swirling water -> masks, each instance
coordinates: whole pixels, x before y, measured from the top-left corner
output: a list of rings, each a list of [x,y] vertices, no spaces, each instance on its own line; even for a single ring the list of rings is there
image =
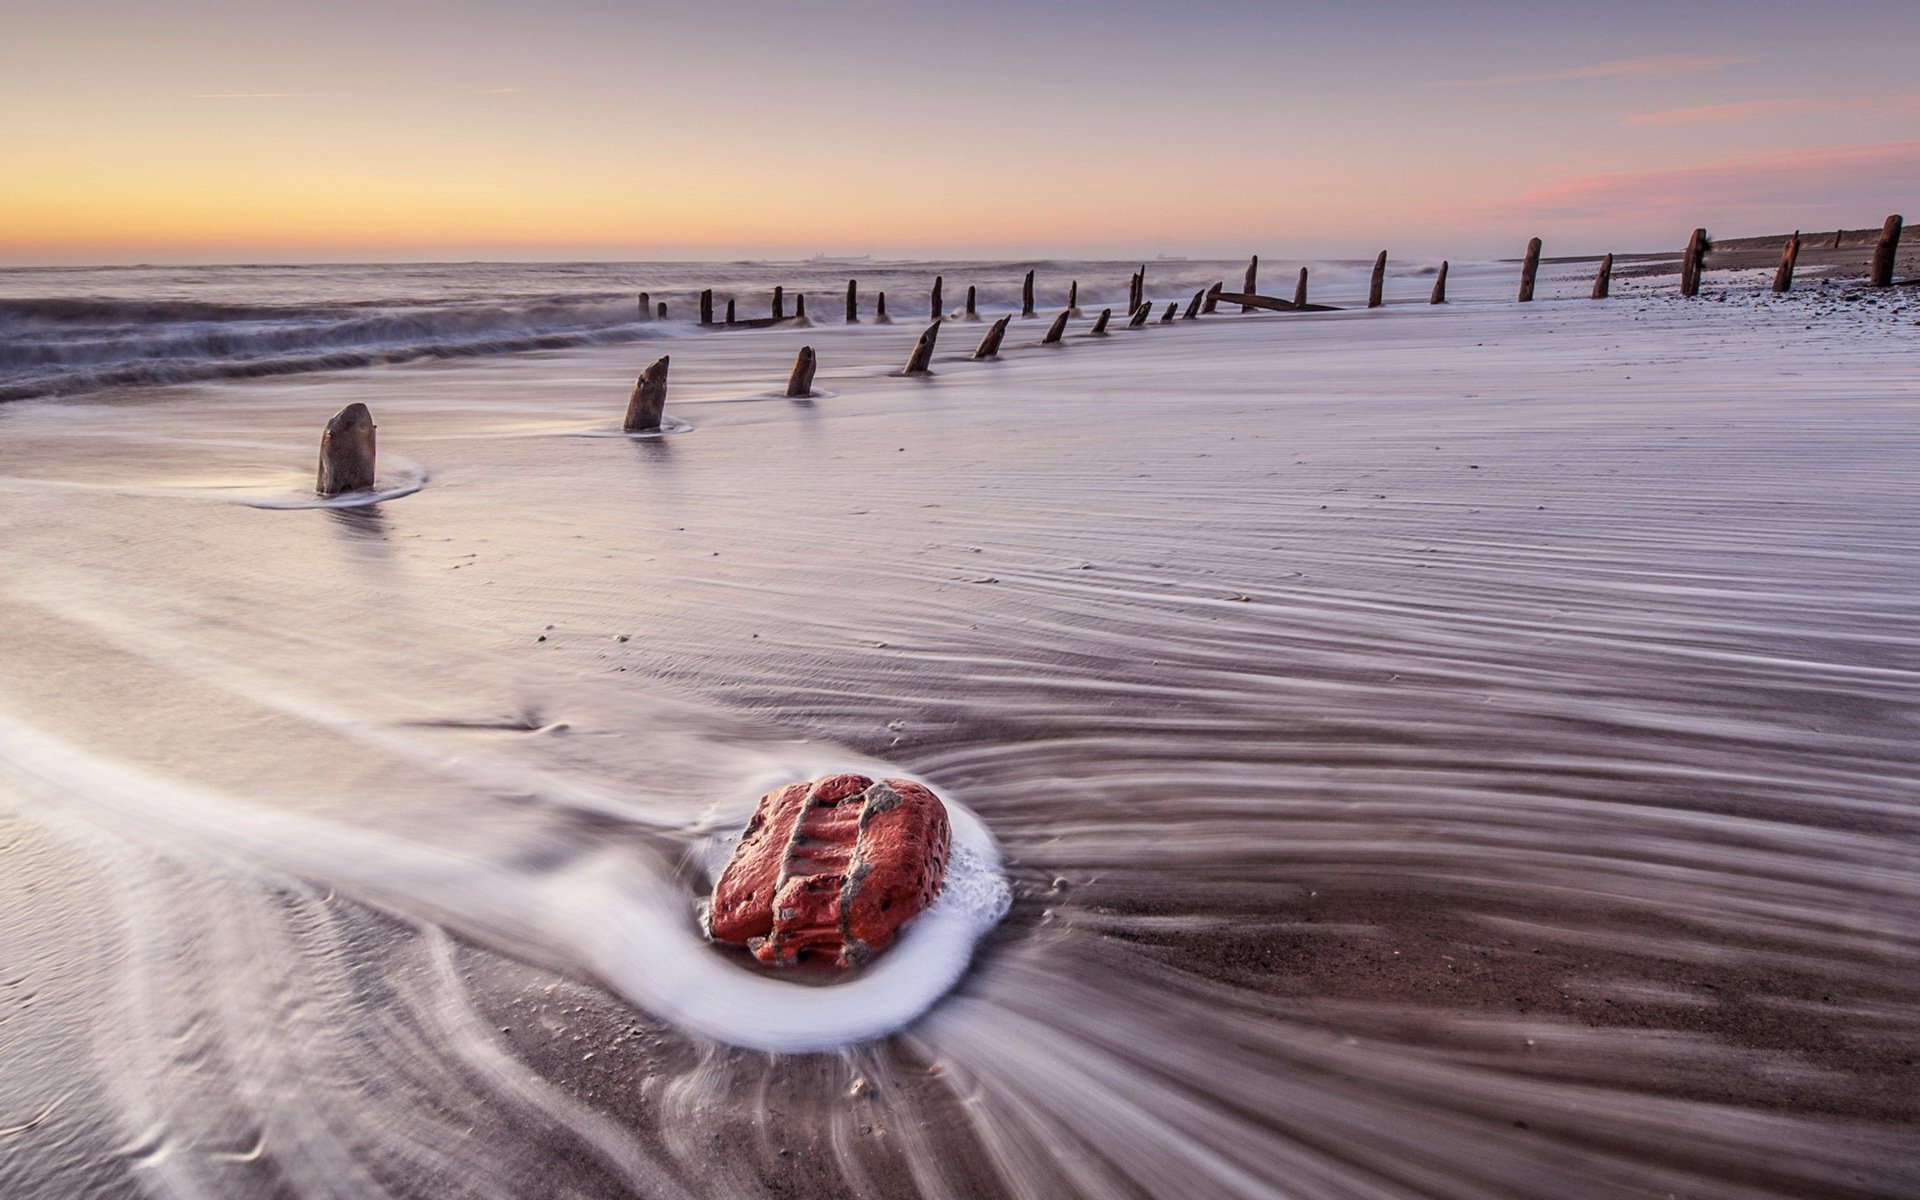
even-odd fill
[[[1000,362],[967,361],[976,329],[950,324],[929,380],[894,377],[918,324],[707,334],[281,378],[102,393],[0,407],[0,608],[10,647],[0,666],[0,1194],[216,1196],[1895,1196],[1913,1194],[1920,937],[1915,734],[1920,625],[1912,302],[1746,292],[1687,306],[1630,285],[1620,301],[1506,304],[1510,270],[1457,271],[1455,306],[1184,322],[1040,349],[1038,323],[1016,325]],[[768,980],[698,943],[694,910],[718,849],[771,780],[845,766],[907,773],[941,786],[962,816],[977,868],[945,919],[849,991]],[[260,507],[300,495],[321,421],[353,399],[370,404],[406,495],[352,510]],[[668,350],[682,435],[647,442],[568,436],[612,427],[638,364]],[[820,351],[823,400],[774,396],[803,340]],[[946,264],[949,302],[972,268]]]

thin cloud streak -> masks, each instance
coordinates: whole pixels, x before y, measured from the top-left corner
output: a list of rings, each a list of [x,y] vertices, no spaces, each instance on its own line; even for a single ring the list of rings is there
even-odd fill
[[[1704,106],[1629,115],[1622,123],[1635,127],[1661,127],[1702,123],[1733,122],[1785,116],[1882,109],[1892,112],[1920,109],[1920,93],[1905,93],[1893,96],[1857,98],[1803,98],[1753,101]]]
[[[278,98],[298,98],[306,96],[306,93],[270,92],[257,92],[253,93],[205,93],[193,94],[194,99],[255,99]]]
[[[1698,74],[1758,61],[1758,56],[1717,56],[1670,54],[1609,61],[1544,73],[1511,75],[1459,80],[1434,81],[1430,86],[1453,88],[1471,88],[1590,79],[1676,77]]]

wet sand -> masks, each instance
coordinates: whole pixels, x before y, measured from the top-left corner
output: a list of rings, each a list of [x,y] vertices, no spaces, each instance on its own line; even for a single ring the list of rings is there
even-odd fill
[[[928,381],[894,378],[918,325],[685,335],[654,343],[11,406],[0,412],[0,614],[11,634],[0,672],[0,906],[6,911],[0,1193],[690,1195],[1908,1196],[1915,1191],[1920,871],[1913,700],[1920,671],[1914,295],[1813,287],[1776,299],[1729,278],[1686,305],[1656,278],[1623,280],[1615,301],[1507,304],[1508,268],[1457,271],[1453,306],[1203,320],[1038,348],[1045,319],[1015,324],[1001,363],[966,362],[978,329],[948,328]],[[957,989],[891,1036],[826,1053],[774,1054],[686,1033],[656,1001],[693,962],[652,927],[691,920],[713,835],[743,814],[767,774],[872,761],[941,785],[998,838],[1014,900]],[[356,399],[373,408],[392,476],[421,490],[362,511],[257,509],[297,494],[324,416]],[[641,359],[671,349],[680,435],[640,442],[605,436]],[[820,351],[819,400],[775,396],[801,343]],[[725,1010],[728,988],[679,1000]]]

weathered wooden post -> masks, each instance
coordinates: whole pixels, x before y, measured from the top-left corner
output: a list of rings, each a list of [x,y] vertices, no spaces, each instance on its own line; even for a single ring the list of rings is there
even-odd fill
[[[1204,288],[1195,292],[1183,315],[1183,319],[1189,320],[1196,319],[1205,293]]]
[[[1070,314],[1070,310],[1062,310],[1056,317],[1043,337],[1041,345],[1052,345],[1061,343]]]
[[[1143,303],[1134,309],[1126,327],[1136,329],[1142,327],[1152,312],[1152,308],[1150,304]]]
[[[700,325],[705,326],[711,326],[714,322],[714,310],[713,293],[711,289],[705,289],[700,294]]]
[[[1387,252],[1383,250],[1378,254],[1372,270],[1367,308],[1376,308],[1383,306],[1383,295],[1384,279],[1387,257]]]
[[[810,324],[806,312],[806,298],[804,294],[796,294],[795,300],[794,321],[803,324]]]
[[[1438,305],[1446,303],[1446,287],[1449,265],[1444,259],[1438,270],[1430,299],[1430,305]]]
[[[772,319],[777,322],[785,319],[784,298],[784,290],[782,286],[776,285],[773,290],[771,313]]]
[[[845,314],[845,323],[858,323],[857,280],[851,278],[847,284]]]
[[[1896,214],[1887,217],[1873,256],[1870,274],[1870,286],[1881,288],[1892,286],[1896,258],[1903,227],[1903,217]]]
[[[1110,308],[1105,308],[1098,314],[1090,331],[1090,336],[1106,336],[1108,323],[1114,311]]]
[[[1302,267],[1299,272],[1293,301],[1296,308],[1304,308],[1307,304],[1308,268]]]
[[[1206,292],[1201,311],[1203,315],[1211,315],[1217,311],[1218,298],[1223,289],[1224,283],[1220,281],[1209,287]]]
[[[812,385],[816,367],[816,354],[810,346],[804,346],[798,351],[785,393],[788,398],[803,398],[812,396]]]
[[[667,319],[668,312],[667,303],[663,301],[657,303],[657,319],[664,321]]]
[[[891,320],[887,313],[886,306],[886,296],[885,291],[877,292],[874,322],[880,324],[890,324]]]
[[[1034,299],[1034,270],[1029,270],[1025,276],[1023,285],[1022,318],[1028,318],[1035,316]]]
[[[631,394],[623,423],[625,432],[655,432],[661,427],[667,391],[669,356],[662,356],[640,374]]]
[[[930,362],[942,321],[936,319],[920,335],[910,356],[903,373],[907,375],[925,374],[930,372]]]
[[[640,321],[645,322],[651,320],[653,315],[653,307],[649,293],[641,292],[638,296],[638,306]]]
[[[1006,330],[1012,318],[1010,314],[998,318],[983,338],[973,355],[974,359],[990,359],[996,357]]]
[[[1534,297],[1535,284],[1542,247],[1541,238],[1535,237],[1528,241],[1523,264],[1518,298],[1519,302],[1531,302]]]
[[[370,490],[374,485],[376,454],[375,425],[366,404],[356,402],[345,407],[332,417],[324,427],[320,450],[316,489],[319,495],[329,497],[352,491]]]
[[[1800,233],[1797,229],[1783,245],[1782,257],[1772,284],[1771,290],[1775,293],[1785,293],[1791,290],[1793,275],[1800,247]]]
[[[729,326],[733,325],[736,320],[736,303],[733,298],[729,298],[726,303],[725,316],[725,324]]]
[[[1244,277],[1243,293],[1249,295],[1257,295],[1256,283],[1258,263],[1258,256],[1254,254],[1251,258]],[[1242,314],[1254,311],[1251,306],[1242,304],[1241,309]]]
[[[1686,248],[1681,266],[1680,290],[1683,297],[1694,297],[1698,295],[1708,243],[1707,230],[1698,227],[1691,236]]]
[[[1835,233],[1831,244],[1830,249],[1836,250],[1841,247],[1844,229],[1837,229]]]
[[[1610,280],[1614,255],[1610,252],[1603,256],[1598,268],[1590,297],[1594,300],[1608,299],[1610,293]]]
[[[979,320],[976,304],[977,294],[976,286],[970,285],[967,290],[965,310],[965,319],[970,322]]]
[[[1070,314],[1076,316],[1080,315],[1077,299],[1077,280],[1071,280],[1067,307]]]
[[[1175,301],[1170,301],[1161,318],[1160,323],[1168,323],[1173,321],[1177,317],[1179,310],[1179,304],[1177,300]]]
[[[942,286],[943,278],[937,275],[932,286],[930,301],[930,319],[939,320],[943,314]]]

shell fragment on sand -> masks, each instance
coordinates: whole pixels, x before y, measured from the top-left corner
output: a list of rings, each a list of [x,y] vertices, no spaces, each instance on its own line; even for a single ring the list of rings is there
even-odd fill
[[[823,964],[840,970],[859,965],[892,942],[898,931],[937,898],[945,876],[951,836],[946,809],[928,788],[912,781],[843,774],[787,785],[764,796],[714,888],[707,929],[716,942],[747,947],[761,961],[772,965]]]

